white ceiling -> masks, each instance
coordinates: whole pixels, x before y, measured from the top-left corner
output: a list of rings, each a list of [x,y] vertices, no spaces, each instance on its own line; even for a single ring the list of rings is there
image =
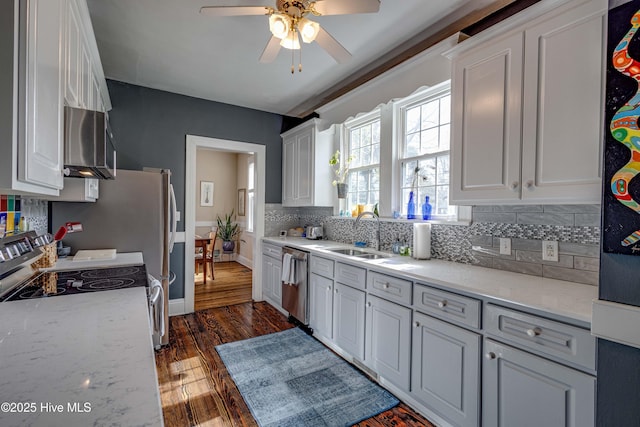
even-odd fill
[[[270,37],[267,16],[209,17],[199,13],[200,7],[226,5],[237,6],[260,5],[275,6],[275,0],[87,0],[106,78],[197,97],[286,115],[301,104],[327,90],[392,49],[402,50],[402,44],[434,24],[441,28],[445,16],[460,15],[466,9],[474,9],[490,0],[382,0],[379,14],[344,15],[313,18],[353,54],[352,60],[345,64],[338,64],[315,43],[302,45],[303,72],[290,73],[291,51],[282,48],[274,63],[262,64],[257,61]]]

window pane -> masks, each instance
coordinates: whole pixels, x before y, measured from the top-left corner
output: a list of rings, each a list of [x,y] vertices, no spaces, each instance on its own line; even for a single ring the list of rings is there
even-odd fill
[[[420,154],[420,133],[415,133],[406,136],[406,142],[405,157],[412,157],[416,156]]]
[[[358,174],[358,179],[357,190],[359,191],[368,190],[369,186],[369,172],[368,170],[366,171],[359,171]]]
[[[420,130],[420,107],[415,107],[407,110],[406,115],[406,125],[405,134],[413,133]]]
[[[422,106],[422,114],[421,129],[428,129],[439,125],[439,100],[434,100]]]
[[[450,125],[446,124],[448,125],[441,126],[440,129],[440,149],[443,150],[449,150],[450,148],[450,135],[451,131],[450,129]]]
[[[360,132],[361,134],[360,128],[355,129],[351,130],[350,141],[350,145],[351,151],[360,147]]]
[[[372,146],[371,161],[372,164],[378,164],[380,161],[380,145],[381,144],[377,143],[376,144]]]
[[[419,162],[420,170],[420,177],[418,183],[421,186],[431,186],[436,185],[436,158],[428,158]]]
[[[448,204],[449,196],[449,190],[448,186],[437,186],[437,200],[435,204],[435,208],[438,215],[449,215],[449,202]]]
[[[424,154],[432,152],[437,151],[439,147],[438,134],[439,136],[439,130],[437,127],[421,132],[421,150],[420,154]]]
[[[379,144],[380,140],[380,120],[376,121],[371,124],[372,130],[372,142],[375,144]]]
[[[451,107],[450,103],[451,97],[452,96],[448,95],[440,99],[440,124],[445,124],[450,122],[450,113]]]
[[[407,162],[403,162],[403,187],[411,187],[412,185],[414,175],[414,171],[417,165],[417,161],[411,161]]]
[[[373,190],[378,191],[379,189],[379,172],[378,168],[376,168],[371,170],[370,181],[370,189]]]
[[[372,146],[368,145],[360,149],[360,153],[361,161],[360,165],[363,166],[369,165],[372,163],[371,160],[371,147]]]
[[[367,145],[371,145],[371,125],[367,125],[361,128],[361,147],[363,147]]]
[[[445,156],[439,156],[437,159],[437,184],[440,185],[449,184],[449,156],[447,155]]]

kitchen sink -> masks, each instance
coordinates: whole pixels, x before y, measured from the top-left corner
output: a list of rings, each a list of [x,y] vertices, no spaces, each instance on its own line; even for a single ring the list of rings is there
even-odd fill
[[[350,248],[336,248],[334,249],[328,249],[329,251],[345,255],[354,256],[368,255],[371,253],[362,250]]]
[[[373,253],[358,249],[350,248],[337,248],[333,249],[327,249],[332,252],[355,257],[363,259],[372,259],[389,258],[391,255],[377,253]]]

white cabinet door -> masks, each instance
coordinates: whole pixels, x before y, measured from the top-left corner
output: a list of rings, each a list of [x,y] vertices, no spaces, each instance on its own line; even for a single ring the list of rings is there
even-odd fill
[[[408,392],[410,381],[411,331],[411,313],[410,309],[368,294],[366,308],[366,344],[365,363],[382,377]]]
[[[452,203],[487,199],[505,201],[517,201],[520,195],[520,168],[522,64],[522,53],[523,35],[519,33],[483,46],[455,60],[453,64],[452,107],[452,134],[451,157],[452,167],[450,195]]]
[[[65,19],[66,23],[65,36],[65,69],[64,73],[65,77],[65,100],[67,105],[74,107],[80,107],[81,80],[82,66],[81,60],[82,56],[81,51],[81,46],[83,42],[83,37],[81,31],[79,16],[75,1],[71,0],[66,0],[66,14]]]
[[[601,162],[603,134],[603,59],[605,50],[606,16],[598,1],[592,1],[579,7],[545,20],[525,31],[525,50],[523,128],[522,198],[549,201],[600,203],[601,181]]]
[[[61,60],[63,42],[64,6],[63,0],[31,0],[27,3],[26,68],[27,67],[25,108],[26,112],[24,134],[20,141],[18,176],[21,181],[52,189],[61,189],[63,185],[62,167],[63,163],[63,114]]]
[[[596,381],[594,377],[485,338],[484,347],[482,403],[483,401],[483,425],[499,427],[521,426],[526,427],[550,426],[559,427],[592,427],[595,423],[595,393]]]
[[[339,283],[334,283],[334,290],[333,332],[334,342],[345,351],[360,360],[364,360],[365,328],[365,292],[350,287]]]
[[[91,57],[86,43],[81,44],[81,63],[82,67],[81,80],[81,107],[87,109],[91,109],[92,103],[92,93],[93,91],[92,78]]]
[[[278,259],[263,255],[262,260],[263,288],[263,295],[269,300],[281,307],[281,265]]]
[[[314,142],[312,134],[313,129],[309,129],[309,131],[296,137],[296,143],[297,151],[296,155],[297,173],[295,177],[297,185],[296,198],[296,203],[301,206],[308,206],[313,204],[314,164]]]
[[[298,166],[296,162],[296,137],[288,138],[283,141],[283,193],[282,202],[283,206],[295,206],[295,198],[297,183],[297,168]]]
[[[454,424],[460,426],[479,426],[480,392],[480,357],[481,335],[414,311],[412,352],[411,393],[418,400]],[[524,424],[504,424],[521,427]],[[492,423],[485,424],[487,426],[497,426]]]
[[[309,282],[310,290],[310,326],[315,333],[332,340],[333,294],[333,280],[311,273]]]

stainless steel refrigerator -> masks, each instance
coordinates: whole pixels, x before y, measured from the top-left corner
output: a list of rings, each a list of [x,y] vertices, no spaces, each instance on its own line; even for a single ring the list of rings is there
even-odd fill
[[[63,240],[64,245],[72,247],[72,254],[81,249],[94,249],[115,248],[118,253],[129,252],[142,252],[148,273],[161,281],[163,289],[163,315],[164,335],[154,334],[154,346],[167,345],[169,339],[168,316],[169,284],[173,281],[169,256],[173,248],[177,220],[175,198],[170,180],[171,172],[167,170],[141,171],[118,170],[115,180],[100,180],[99,199],[94,203],[52,202],[51,221],[53,231],[68,221],[81,223],[84,231],[66,235]]]

